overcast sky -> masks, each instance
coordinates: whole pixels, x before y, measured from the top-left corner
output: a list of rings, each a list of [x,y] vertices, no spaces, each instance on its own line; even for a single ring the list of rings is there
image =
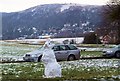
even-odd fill
[[[108,0],[0,0],[0,12],[12,12],[24,10],[37,5],[43,4],[47,4],[60,3],[73,3],[82,4],[97,5],[105,5],[107,1],[110,1]]]

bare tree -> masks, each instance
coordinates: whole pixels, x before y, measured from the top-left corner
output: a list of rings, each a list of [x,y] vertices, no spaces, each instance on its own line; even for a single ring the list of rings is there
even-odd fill
[[[116,36],[117,38],[116,43],[120,44],[120,0],[111,0],[105,5],[108,5],[104,7],[104,17],[107,22],[108,25],[109,23],[109,27],[111,28],[111,32],[113,30],[116,30],[117,34]]]

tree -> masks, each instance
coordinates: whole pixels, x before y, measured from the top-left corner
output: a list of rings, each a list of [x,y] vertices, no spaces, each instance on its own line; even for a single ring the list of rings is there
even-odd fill
[[[110,0],[107,4],[106,8],[105,6],[104,9],[105,13],[104,14],[104,18],[106,18],[107,22],[108,23],[110,28],[111,28],[112,31],[112,29],[116,30],[117,34],[117,39],[116,43],[120,44],[120,0]]]
[[[91,32],[86,34],[85,35],[83,43],[88,44],[100,44],[101,43],[99,38],[97,34],[95,32]]]

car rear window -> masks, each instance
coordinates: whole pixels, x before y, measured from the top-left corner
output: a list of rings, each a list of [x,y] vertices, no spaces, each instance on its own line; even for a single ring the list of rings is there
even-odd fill
[[[67,46],[71,49],[69,50],[76,50],[77,48],[73,45],[69,45]]]

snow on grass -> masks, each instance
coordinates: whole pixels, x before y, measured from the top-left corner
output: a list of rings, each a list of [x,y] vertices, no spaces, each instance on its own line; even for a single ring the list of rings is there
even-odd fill
[[[59,63],[61,64],[63,68],[68,68],[68,69],[73,67],[77,68],[82,67],[87,67],[85,68],[90,67],[97,67],[95,68],[99,67],[98,68],[105,67],[109,67],[113,68],[111,67],[118,68],[120,67],[120,60],[118,59],[90,59],[88,60],[83,60],[71,61],[67,61]]]
[[[8,60],[8,61],[12,60],[10,61],[22,60],[23,55],[28,52],[30,52],[39,48],[40,47],[42,46],[40,45],[33,45],[23,44],[19,44],[16,42],[17,43],[13,42],[7,42],[1,41],[0,43],[1,47],[0,52],[0,62],[2,57],[4,61]],[[93,56],[91,57],[96,56],[101,56],[102,54],[102,52],[101,51],[105,48],[97,48],[93,47],[95,48],[92,48],[88,47],[90,48],[82,47],[78,47],[80,50],[85,49],[87,49],[85,51],[81,51],[81,57],[89,57]],[[59,39],[53,39],[56,41],[61,40]],[[97,46],[95,45],[90,45],[93,46]],[[80,46],[84,46],[82,45],[84,44],[80,45]],[[86,43],[85,46],[87,45]],[[89,44],[88,46],[90,46]],[[106,47],[105,49],[107,49]]]
[[[2,57],[3,60],[17,60],[22,59],[22,56],[26,53],[34,50],[39,48],[40,47],[42,46],[38,45],[29,45],[14,43],[9,42],[5,42],[1,44],[0,45],[1,45],[0,54],[0,61]]]
[[[113,79],[113,81],[117,79],[119,80],[120,78],[120,59],[90,59],[88,60],[83,60],[69,61],[65,61],[59,62],[62,68],[62,79],[97,79],[104,80],[109,77],[111,79]],[[29,63],[8,63],[0,64],[0,71],[2,75],[0,78],[7,79],[39,79],[43,78],[44,71],[44,67],[42,63],[40,62],[35,63],[31,62]],[[22,55],[26,53],[34,50],[39,48],[41,46],[39,45],[28,45],[13,43],[4,42],[3,44],[2,42],[2,49],[0,49],[0,56],[6,58],[10,58],[7,60],[13,60],[14,58],[18,58],[22,56]],[[102,52],[94,51],[95,52],[89,51],[83,51],[81,52],[82,56],[99,56],[101,53]]]
[[[101,80],[101,78],[106,79],[108,77],[115,79],[120,79],[120,60],[118,59],[95,59],[91,60],[84,60],[68,61],[63,61],[58,63],[61,65],[62,69],[62,78],[67,79],[91,79],[96,78],[96,79],[100,78]],[[8,79],[18,79],[22,78],[27,79],[39,79],[43,78],[44,71],[44,67],[42,63],[40,62],[32,62],[28,63],[11,63],[7,64],[9,63],[1,64],[0,67],[2,64],[2,73],[4,80],[7,76]],[[12,77],[11,77],[8,75],[12,75]]]

